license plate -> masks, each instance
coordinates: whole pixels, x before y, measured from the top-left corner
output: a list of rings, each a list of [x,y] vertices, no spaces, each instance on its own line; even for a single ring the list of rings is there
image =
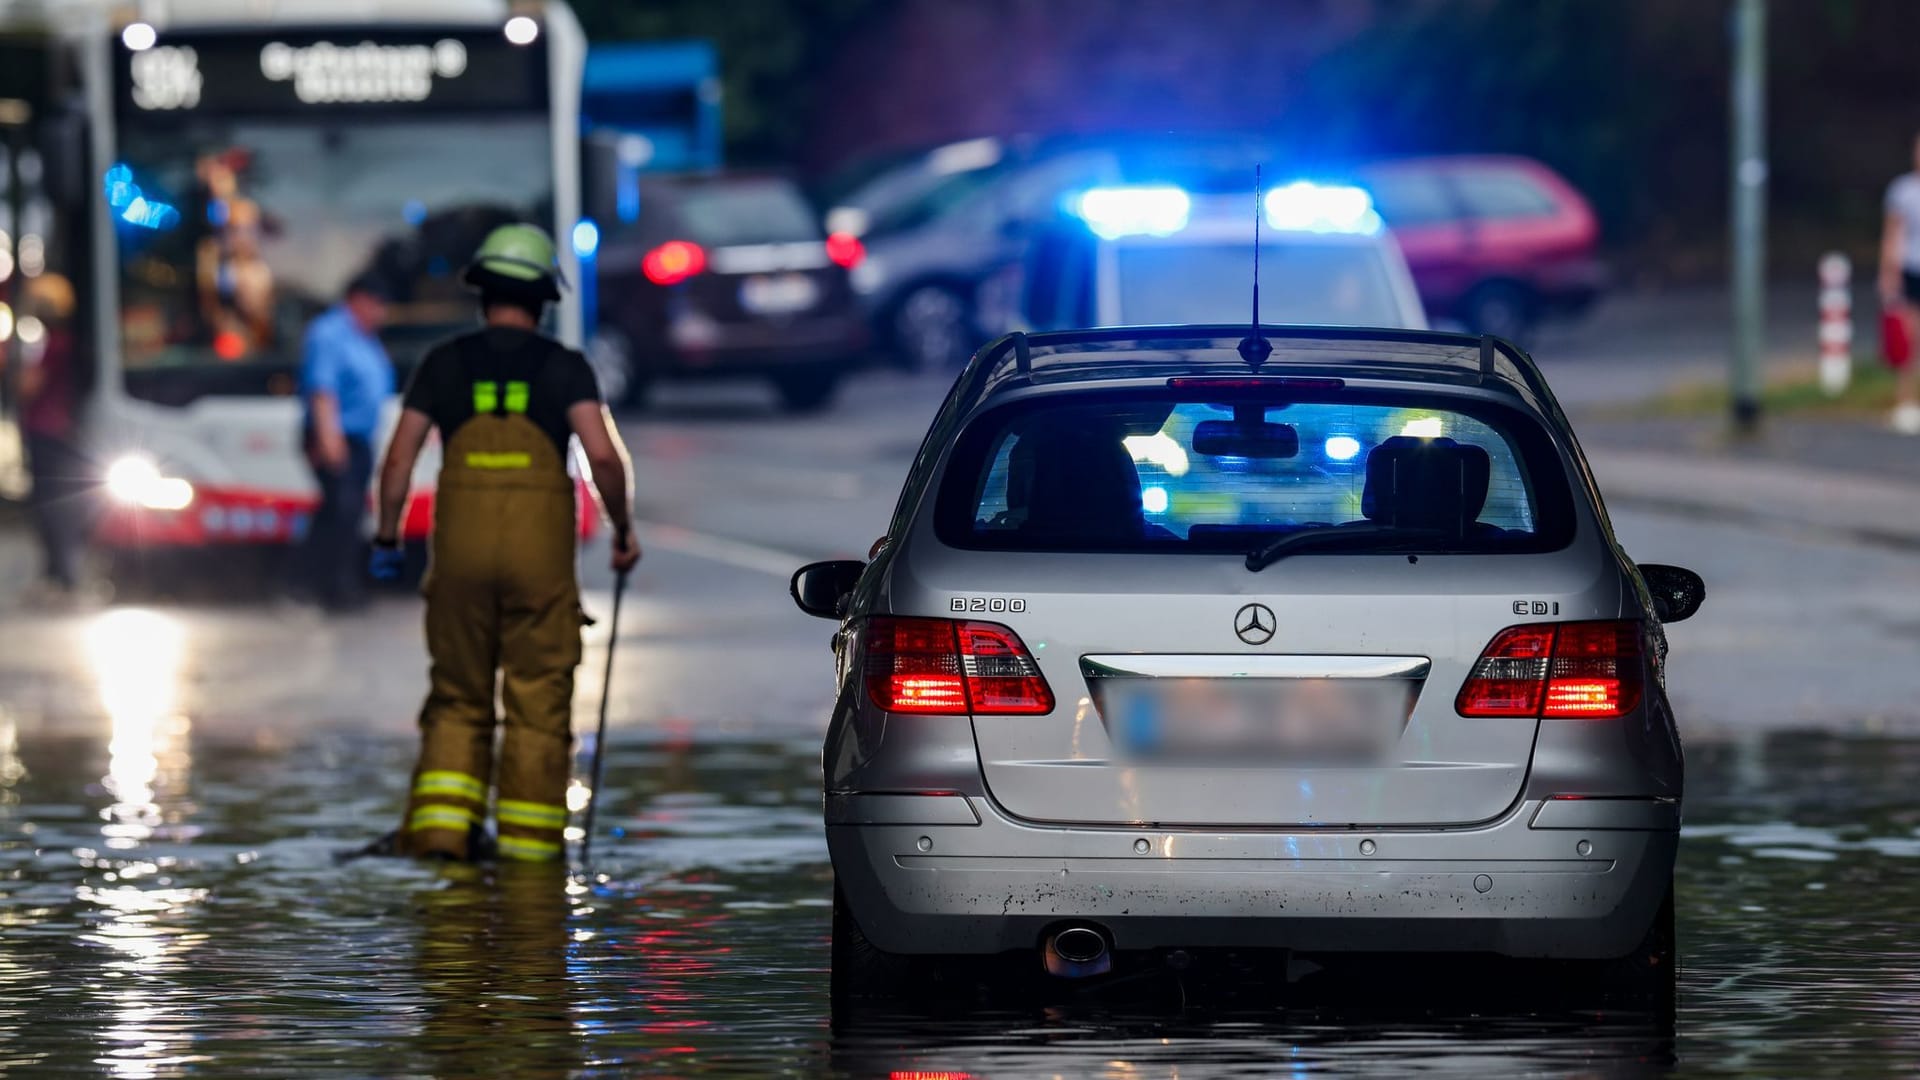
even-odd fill
[[[764,315],[789,314],[810,309],[819,302],[819,288],[811,278],[803,274],[754,275],[742,282],[739,292],[740,306],[749,313]]]
[[[1174,761],[1204,761],[1228,764],[1359,765],[1377,763],[1389,755],[1411,711],[1416,685],[1401,679],[1211,679],[1143,678],[1098,680],[1093,693],[1116,749],[1129,758]]]

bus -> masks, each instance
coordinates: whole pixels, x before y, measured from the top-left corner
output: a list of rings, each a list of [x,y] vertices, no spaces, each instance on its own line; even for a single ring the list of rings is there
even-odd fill
[[[57,214],[44,243],[48,271],[69,275],[81,300],[75,337],[85,364],[82,445],[97,470],[106,505],[94,541],[109,552],[294,543],[304,535],[316,492],[303,455],[297,380],[304,329],[360,272],[376,271],[397,291],[383,338],[403,380],[430,343],[474,324],[474,307],[458,276],[482,236],[503,222],[534,221],[561,235],[562,273],[578,282],[580,258],[564,238],[581,232],[579,114],[585,36],[564,3],[510,4],[503,0],[168,0],[162,3],[15,3],[0,9],[9,49],[32,37],[35,8],[45,9],[37,38],[49,72],[33,137]],[[429,531],[436,454],[425,454],[405,530],[416,541]],[[573,345],[583,338],[577,291],[556,308],[554,332]]]

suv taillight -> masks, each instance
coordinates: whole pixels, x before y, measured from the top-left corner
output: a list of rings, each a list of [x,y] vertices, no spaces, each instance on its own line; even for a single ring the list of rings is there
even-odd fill
[[[852,269],[864,259],[866,252],[863,242],[851,233],[830,233],[825,242],[825,251],[829,258],[835,265],[847,269]]]
[[[706,253],[698,244],[688,241],[670,240],[645,253],[642,262],[643,273],[650,282],[663,287],[676,285],[702,273],[706,266]]]
[[[1641,700],[1644,667],[1641,623],[1622,620],[1516,626],[1500,632],[1483,652],[1455,701],[1458,714],[1470,717],[1616,718],[1634,710]]]
[[[870,698],[881,709],[895,713],[931,715],[997,714],[1036,715],[1052,712],[1055,699],[1031,654],[1013,630],[997,624],[914,617],[877,616],[863,628],[865,681]]]

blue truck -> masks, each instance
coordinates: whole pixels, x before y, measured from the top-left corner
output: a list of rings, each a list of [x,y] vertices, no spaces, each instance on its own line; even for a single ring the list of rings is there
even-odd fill
[[[602,231],[637,221],[640,211],[640,173],[694,171],[718,168],[722,161],[722,96],[717,54],[709,41],[597,43],[590,47],[582,75],[580,109],[583,203],[587,215],[573,233],[573,248],[581,263],[581,300],[587,332],[587,353],[609,401],[622,400],[632,380],[631,345],[620,333],[599,323],[596,257]]]
[[[704,41],[593,44],[589,51],[582,82],[582,133],[587,159],[587,200],[594,217],[602,222],[631,221],[638,217],[637,174],[648,171],[685,171],[717,168],[722,161],[721,88],[714,46]]]

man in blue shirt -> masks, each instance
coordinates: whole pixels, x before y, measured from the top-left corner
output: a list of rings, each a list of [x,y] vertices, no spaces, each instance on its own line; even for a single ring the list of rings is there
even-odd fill
[[[373,464],[372,442],[383,407],[395,391],[393,364],[377,335],[386,318],[389,294],[384,280],[365,273],[349,284],[343,301],[314,320],[305,333],[300,385],[304,406],[304,447],[321,492],[304,554],[306,583],[317,601],[332,609],[352,608],[364,598],[359,556]]]

